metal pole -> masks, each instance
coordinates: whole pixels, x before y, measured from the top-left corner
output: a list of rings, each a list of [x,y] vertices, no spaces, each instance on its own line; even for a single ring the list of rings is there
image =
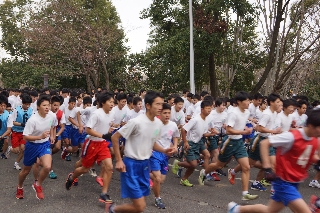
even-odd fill
[[[193,22],[192,5],[192,0],[189,0],[189,10],[190,28],[190,89],[193,94],[195,94],[195,90],[194,73],[194,54],[193,37]]]

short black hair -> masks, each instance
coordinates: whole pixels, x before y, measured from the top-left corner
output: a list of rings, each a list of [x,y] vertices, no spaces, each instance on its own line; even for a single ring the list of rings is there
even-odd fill
[[[223,104],[227,105],[226,104],[226,102],[224,98],[218,98],[215,102],[215,106],[217,107]]]
[[[193,96],[193,94],[189,92],[187,95],[187,97],[192,98]]]
[[[6,107],[11,107],[13,106],[9,103],[8,102]]]
[[[69,98],[69,102],[68,103],[74,102],[75,104],[76,102],[76,98],[72,96]]]
[[[59,95],[57,91],[56,90],[52,90],[51,92],[50,90],[50,96],[58,96]]]
[[[27,95],[29,94],[24,94],[22,95],[21,96],[22,104],[31,104],[32,103],[32,99],[31,96]]]
[[[63,88],[61,91],[63,93],[69,93],[69,90],[67,88]]]
[[[301,101],[300,99],[297,103],[297,107],[300,108],[304,105],[308,106],[308,105],[307,101],[301,99]]]
[[[176,104],[181,102],[184,103],[184,100],[180,97],[176,97],[174,100],[175,105]]]
[[[208,95],[209,96],[205,96],[203,100],[204,101],[209,101],[211,103],[211,107],[212,106],[214,102],[214,98],[213,97]]]
[[[140,95],[144,92],[146,91],[143,87],[141,90],[140,88],[139,95]]]
[[[208,101],[202,101],[201,103],[201,107],[202,109],[209,106],[210,107],[212,107],[212,102]]]
[[[97,99],[99,104],[99,107],[102,107],[103,104],[107,102],[105,101],[111,100],[109,99],[114,99],[113,94],[110,93],[106,91],[102,92],[99,94]]]
[[[70,97],[77,97],[78,95],[79,94],[75,91],[71,91],[73,92],[70,92]]]
[[[320,109],[315,109],[314,111],[313,109],[307,119],[306,124],[307,125],[311,125],[315,127],[319,127],[320,125]]]
[[[185,94],[189,92],[189,90],[187,89],[183,89],[183,94]]]
[[[50,100],[51,104],[52,104],[56,102],[58,102],[61,106],[61,102],[59,97],[57,96],[52,96],[51,98],[51,102]]]
[[[137,96],[138,97],[134,97],[132,103],[133,101],[133,105],[136,105],[140,102],[142,102],[142,99],[141,98]]]
[[[200,94],[201,97],[203,97],[209,94],[207,91],[202,91]]]
[[[195,99],[200,100],[201,99],[200,95],[196,94],[194,94],[192,98]]]
[[[9,92],[7,90],[3,90],[2,92],[1,90],[1,95],[2,95],[8,98],[9,96]]]
[[[263,95],[259,93],[257,93],[253,95],[253,99],[256,100],[263,99]]]
[[[272,93],[268,96],[267,101],[267,102],[270,107],[270,103],[273,102],[274,102],[278,99],[280,99],[281,101],[280,95],[273,93]]]
[[[239,100],[241,102],[246,100],[250,98],[250,97],[249,93],[248,93],[244,91],[241,91],[237,92],[234,98],[236,104]]]
[[[173,95],[169,95],[167,99],[168,101],[175,98]]]
[[[127,95],[124,93],[119,93],[116,97],[117,100],[119,101],[124,99],[127,100]]]
[[[296,106],[296,102],[292,99],[287,99],[283,101],[283,106],[284,108],[288,108],[290,106]]]
[[[37,106],[40,107],[40,106],[44,101],[48,101],[50,104],[50,96],[48,95],[40,95],[39,99],[37,101]]]
[[[64,102],[64,98],[62,96],[58,96],[58,97],[60,100],[60,104],[61,106]]]
[[[146,94],[144,101],[145,99],[145,105],[149,104],[151,106],[156,98],[160,98],[164,99],[164,97],[160,92],[152,91],[148,91]]]
[[[171,110],[171,105],[170,105],[167,103],[163,103],[163,109],[161,110]]]
[[[34,90],[33,90],[29,92],[29,95],[33,97],[38,97],[38,92]]]
[[[129,96],[127,98],[127,102],[128,104],[133,103],[133,97]]]
[[[316,100],[312,103],[313,108],[314,107],[315,107],[319,105],[320,105],[320,101]]]
[[[6,104],[7,105],[8,104],[8,100],[7,97],[3,96],[5,95],[0,95],[0,104]]]
[[[87,96],[83,98],[83,105],[88,104],[92,104],[92,98],[89,96]]]

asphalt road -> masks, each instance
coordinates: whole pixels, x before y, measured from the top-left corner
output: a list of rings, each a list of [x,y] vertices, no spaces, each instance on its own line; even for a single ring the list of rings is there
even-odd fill
[[[76,187],[72,187],[70,191],[65,190],[64,184],[68,173],[72,171],[77,158],[73,156],[71,162],[64,161],[60,159],[60,154],[54,155],[54,170],[59,177],[54,180],[47,178],[44,183],[43,187],[45,196],[44,200],[38,200],[31,186],[33,181],[33,176],[30,172],[24,184],[24,199],[18,201],[15,197],[19,171],[13,169],[13,165],[16,155],[12,153],[9,159],[0,159],[0,195],[0,212],[3,213],[13,212],[18,213],[74,213],[105,212],[103,203],[98,202],[98,198],[101,191],[100,187],[90,175],[86,174],[79,178],[79,185]],[[241,201],[241,183],[238,178],[235,185],[230,185],[226,177],[220,176],[221,181],[207,181],[204,186],[199,186],[197,180],[199,174],[198,170],[194,173],[189,180],[195,187],[186,187],[179,185],[179,178],[175,177],[170,171],[165,182],[162,187],[161,197],[167,208],[163,210],[157,209],[154,205],[154,197],[152,193],[147,199],[147,204],[146,213],[174,213],[186,213],[211,212],[218,213],[227,212],[227,204],[232,201],[244,204],[253,204],[257,203],[268,204],[270,186],[267,192],[261,192],[251,191],[252,195],[254,193],[260,196],[257,200],[245,202]],[[115,170],[110,186],[109,193],[117,205],[131,200],[121,199],[120,192],[120,180],[119,173]],[[311,168],[309,174],[309,178],[300,186],[300,190],[303,197],[307,202],[312,194],[320,195],[320,189],[310,188],[308,185],[311,178],[316,174]],[[258,169],[251,169],[251,179],[254,179]],[[228,165],[232,167],[237,163],[233,161]],[[288,208],[281,212],[291,212]],[[99,171],[99,166],[94,167]],[[241,178],[240,173],[236,177]],[[174,159],[170,159],[171,164]],[[227,168],[222,169],[226,172]]]

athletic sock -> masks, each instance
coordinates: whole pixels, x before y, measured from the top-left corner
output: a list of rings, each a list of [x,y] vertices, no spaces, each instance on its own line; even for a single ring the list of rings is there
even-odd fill
[[[243,191],[242,194],[243,196],[249,193],[248,191]]]
[[[236,174],[234,170],[233,168],[231,171],[232,176],[233,175],[237,175]]]

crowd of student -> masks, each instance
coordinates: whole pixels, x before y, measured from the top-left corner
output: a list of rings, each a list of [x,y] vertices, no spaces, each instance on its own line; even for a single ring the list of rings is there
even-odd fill
[[[317,212],[319,199],[312,196],[312,205],[308,206],[303,200],[298,190],[298,184],[307,177],[308,168],[312,163],[318,172],[308,186],[319,188],[320,164],[318,153],[318,137],[320,137],[320,102],[316,101],[310,106],[306,97],[298,96],[284,100],[278,95],[273,93],[265,97],[259,93],[251,97],[247,92],[239,92],[232,98],[214,98],[204,91],[199,94],[192,94],[185,90],[182,97],[176,94],[171,95],[165,100],[161,93],[141,89],[139,95],[126,94],[122,91],[109,92],[100,88],[90,93],[74,90],[63,89],[59,91],[45,89],[41,91],[26,88],[22,90],[14,89],[2,90],[0,97],[0,146],[2,150],[1,159],[7,159],[12,153],[17,155],[13,168],[20,170],[17,188],[16,199],[24,198],[23,182],[32,169],[35,182],[32,185],[38,199],[44,199],[42,184],[45,178],[58,178],[53,170],[52,155],[61,151],[61,159],[71,161],[70,154],[74,153],[80,158],[75,164],[75,170],[68,175],[65,185],[67,191],[78,184],[78,178],[83,174],[89,172],[103,188],[98,199],[106,204],[106,212],[141,212],[146,208],[145,197],[149,195],[151,187],[155,196],[155,206],[161,209],[166,208],[160,196],[160,186],[164,183],[168,169],[168,157],[175,157],[171,171],[180,178],[180,184],[189,187],[194,186],[188,179],[198,165],[203,166],[198,179],[199,185],[205,185],[205,181],[213,180],[220,181],[219,175],[228,176],[229,182],[234,185],[236,174],[241,171],[242,193],[242,200],[253,200],[259,196],[249,193],[250,168],[256,168],[260,171],[251,185],[250,190],[267,191],[267,186],[271,186],[271,200],[268,206],[260,205],[240,206],[232,201],[228,206],[228,211],[233,213],[244,212],[278,212],[286,205],[294,212]],[[121,196],[132,200],[132,204],[115,205],[108,192],[114,167],[121,172]],[[238,165],[224,174],[222,168],[233,158],[237,159]],[[96,162],[100,167],[99,176],[92,167]],[[20,166],[23,158],[23,167]]]

